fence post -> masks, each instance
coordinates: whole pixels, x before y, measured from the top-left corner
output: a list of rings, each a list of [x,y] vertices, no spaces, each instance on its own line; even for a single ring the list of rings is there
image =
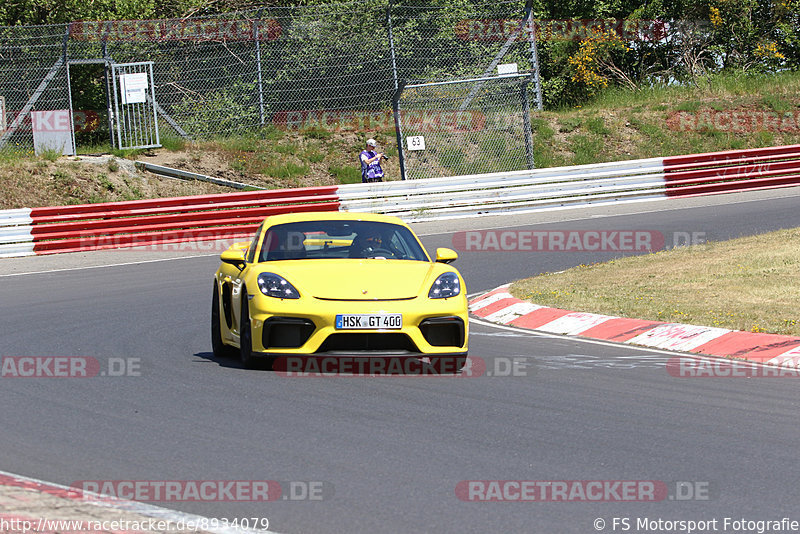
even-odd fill
[[[114,78],[111,66],[113,60],[108,51],[108,45],[107,41],[108,31],[108,23],[104,26],[105,30],[101,42],[101,48],[102,56],[105,61],[104,66],[104,75],[106,87],[105,95],[107,115],[107,120],[109,131],[109,139],[110,145],[113,149],[115,145],[114,130],[114,113],[111,98],[111,94],[114,89]]]
[[[393,4],[393,0],[389,0],[389,3],[387,7],[387,21],[389,42],[390,48],[390,52],[392,63],[393,76],[394,82],[394,87],[396,91],[399,86],[397,68],[393,35],[391,12]]]
[[[71,24],[66,24],[66,31],[63,42],[63,58],[66,71],[66,82],[69,107],[70,135],[72,147],[71,155],[77,155],[77,150],[74,123],[74,112],[72,98],[70,73],[69,64],[68,46],[71,29]]]
[[[527,0],[526,7],[526,12],[530,27],[529,39],[530,45],[531,60],[534,72],[534,83],[537,108],[540,112],[543,108],[540,75],[540,69],[538,55],[538,51],[536,39],[535,21],[532,8],[532,0]]]
[[[263,127],[265,123],[264,109],[263,92],[262,77],[261,56],[260,45],[259,26],[263,9],[259,9],[256,14],[256,18],[254,26],[254,34],[256,53],[258,90],[259,100],[259,114],[261,127]]]
[[[401,172],[401,180],[406,180],[406,173],[403,140],[402,127],[399,109],[399,99],[406,85],[405,81],[398,83],[398,86],[394,93],[392,103],[396,134],[398,149],[398,159]]]
[[[535,169],[535,164],[533,150],[533,145],[531,124],[530,117],[530,108],[527,89],[529,78],[526,78],[521,81],[520,89],[523,108],[523,121],[526,155],[528,169]]]

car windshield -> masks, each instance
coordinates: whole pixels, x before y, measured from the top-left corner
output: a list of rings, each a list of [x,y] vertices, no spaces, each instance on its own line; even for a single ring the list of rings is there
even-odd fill
[[[259,258],[260,262],[270,261],[304,259],[369,258],[429,261],[428,257],[410,230],[403,226],[389,223],[364,221],[320,220],[282,224],[270,227],[265,233]]]

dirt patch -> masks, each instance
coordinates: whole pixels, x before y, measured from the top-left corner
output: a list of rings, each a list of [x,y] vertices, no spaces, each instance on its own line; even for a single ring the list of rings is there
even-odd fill
[[[129,167],[112,159],[104,165],[93,162],[83,161],[79,158],[62,158],[55,161],[40,159],[30,160],[22,159],[0,165],[0,209],[108,202],[154,198],[223,193],[233,191],[229,188],[201,182],[193,182],[157,177],[149,173],[131,172]]]
[[[260,187],[276,188],[281,186],[280,181],[261,176],[252,176],[232,169],[225,154],[220,152],[199,147],[187,147],[186,151],[176,152],[165,150],[155,150],[136,156],[135,160],[209,176],[248,184]]]

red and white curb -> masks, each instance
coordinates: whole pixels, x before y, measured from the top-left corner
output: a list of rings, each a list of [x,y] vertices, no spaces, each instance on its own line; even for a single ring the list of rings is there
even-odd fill
[[[581,337],[660,349],[747,360],[766,364],[796,368],[800,366],[800,337],[738,331],[720,328],[626,318],[552,308],[522,301],[512,296],[508,291],[510,284],[506,284],[471,300],[469,305],[470,313],[490,322],[556,334]]]
[[[276,534],[268,530],[252,530],[227,526],[216,526],[213,519],[160,507],[141,502],[131,501],[105,496],[7,472],[0,471],[0,522],[13,525],[29,524],[39,528],[29,531],[41,534],[56,534],[65,528],[54,530],[52,525],[59,523],[79,522],[88,523],[148,524],[146,518],[169,524],[165,532],[228,534]],[[105,531],[111,534],[130,534],[129,529],[116,531]],[[144,534],[150,530],[136,530],[136,534]],[[9,532],[18,532],[13,527]],[[26,534],[20,530],[17,534]]]

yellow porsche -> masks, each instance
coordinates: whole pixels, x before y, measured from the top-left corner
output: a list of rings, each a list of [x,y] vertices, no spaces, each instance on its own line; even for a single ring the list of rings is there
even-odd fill
[[[400,218],[375,214],[317,212],[276,215],[265,219],[250,242],[236,243],[221,255],[221,265],[214,276],[211,321],[212,345],[215,357],[238,355],[247,368],[287,355],[322,356],[337,355],[454,357],[463,363],[468,349],[468,308],[463,277],[449,263],[457,259],[456,251],[444,248],[437,249],[435,260],[430,257],[413,231]]]

